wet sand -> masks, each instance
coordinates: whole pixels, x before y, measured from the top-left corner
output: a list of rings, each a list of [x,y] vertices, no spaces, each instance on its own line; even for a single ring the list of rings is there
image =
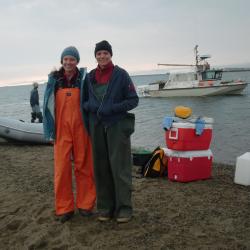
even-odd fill
[[[0,143],[0,249],[110,249],[250,249],[250,187],[241,186],[233,183],[234,167],[214,163],[212,179],[187,183],[178,183],[169,181],[165,178],[151,179],[139,178],[136,166],[133,170],[133,193],[134,217],[132,221],[126,224],[118,224],[114,221],[103,223],[98,222],[95,216],[91,218],[83,218],[77,213],[71,221],[61,224],[55,220],[53,204],[53,146],[29,146]]]

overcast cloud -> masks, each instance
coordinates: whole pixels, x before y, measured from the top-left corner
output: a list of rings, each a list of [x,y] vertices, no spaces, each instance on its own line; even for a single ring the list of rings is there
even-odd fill
[[[250,23],[250,0],[213,0],[209,1],[201,0],[136,0],[132,1],[118,0],[93,0],[89,1],[79,0],[12,0],[6,1],[0,0],[0,27],[1,33],[0,46],[1,50],[0,71],[0,84],[16,81],[20,82],[25,80],[46,79],[47,75],[52,68],[60,66],[60,54],[65,47],[72,45],[77,47],[81,56],[80,66],[86,66],[90,69],[96,66],[94,55],[94,47],[96,42],[105,39],[111,43],[113,48],[113,62],[127,69],[131,74],[140,73],[150,73],[158,69],[157,63],[190,63],[194,62],[193,53],[193,47],[198,43],[200,54],[212,54],[211,64],[219,65],[242,64],[250,62],[250,35],[249,31]]]

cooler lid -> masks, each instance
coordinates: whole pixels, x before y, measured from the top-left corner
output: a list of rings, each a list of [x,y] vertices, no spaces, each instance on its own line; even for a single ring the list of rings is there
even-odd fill
[[[209,117],[201,117],[203,116],[198,117],[192,116],[191,118],[185,119],[178,119],[173,121],[172,127],[181,128],[195,128],[197,120],[200,119],[204,122],[205,128],[204,126],[205,130],[207,128],[212,129],[212,124],[214,123],[214,119]]]
[[[212,157],[213,155],[211,150],[210,149],[206,150],[189,151],[182,151],[172,150],[167,148],[163,148],[165,155],[171,157],[185,158],[196,157]]]
[[[187,120],[190,122],[195,123],[198,118],[199,118],[205,121],[206,124],[213,124],[214,123],[214,119],[210,117],[200,116],[201,117],[193,116]]]
[[[172,127],[179,128],[195,128],[195,123],[189,122],[173,122]],[[209,124],[205,123],[205,125],[204,129],[212,129],[212,124]]]

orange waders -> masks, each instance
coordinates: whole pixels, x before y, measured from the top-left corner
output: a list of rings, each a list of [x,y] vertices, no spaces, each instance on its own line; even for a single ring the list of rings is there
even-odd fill
[[[56,215],[60,215],[74,210],[74,197],[72,189],[72,173],[71,154],[73,155],[74,163],[74,169],[76,184],[76,207],[81,209],[90,210],[94,207],[96,196],[94,181],[92,151],[89,136],[83,124],[81,111],[80,110],[80,88],[64,88],[58,90],[56,93],[56,138],[54,146],[54,162],[55,160],[54,173],[55,203]]]

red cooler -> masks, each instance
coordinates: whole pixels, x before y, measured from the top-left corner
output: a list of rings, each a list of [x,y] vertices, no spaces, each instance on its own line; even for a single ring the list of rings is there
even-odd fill
[[[205,126],[201,135],[196,135],[195,123],[175,122],[174,122],[169,130],[166,131],[165,136],[166,140],[166,144],[169,149],[185,151],[196,150],[207,150],[209,149],[212,137],[212,124],[209,124],[205,123]]]
[[[191,181],[207,179],[211,177],[212,166],[212,162],[213,156],[211,150],[191,151],[180,151],[172,150],[164,147],[165,154],[168,159],[168,178],[173,181],[182,182],[187,182]]]

